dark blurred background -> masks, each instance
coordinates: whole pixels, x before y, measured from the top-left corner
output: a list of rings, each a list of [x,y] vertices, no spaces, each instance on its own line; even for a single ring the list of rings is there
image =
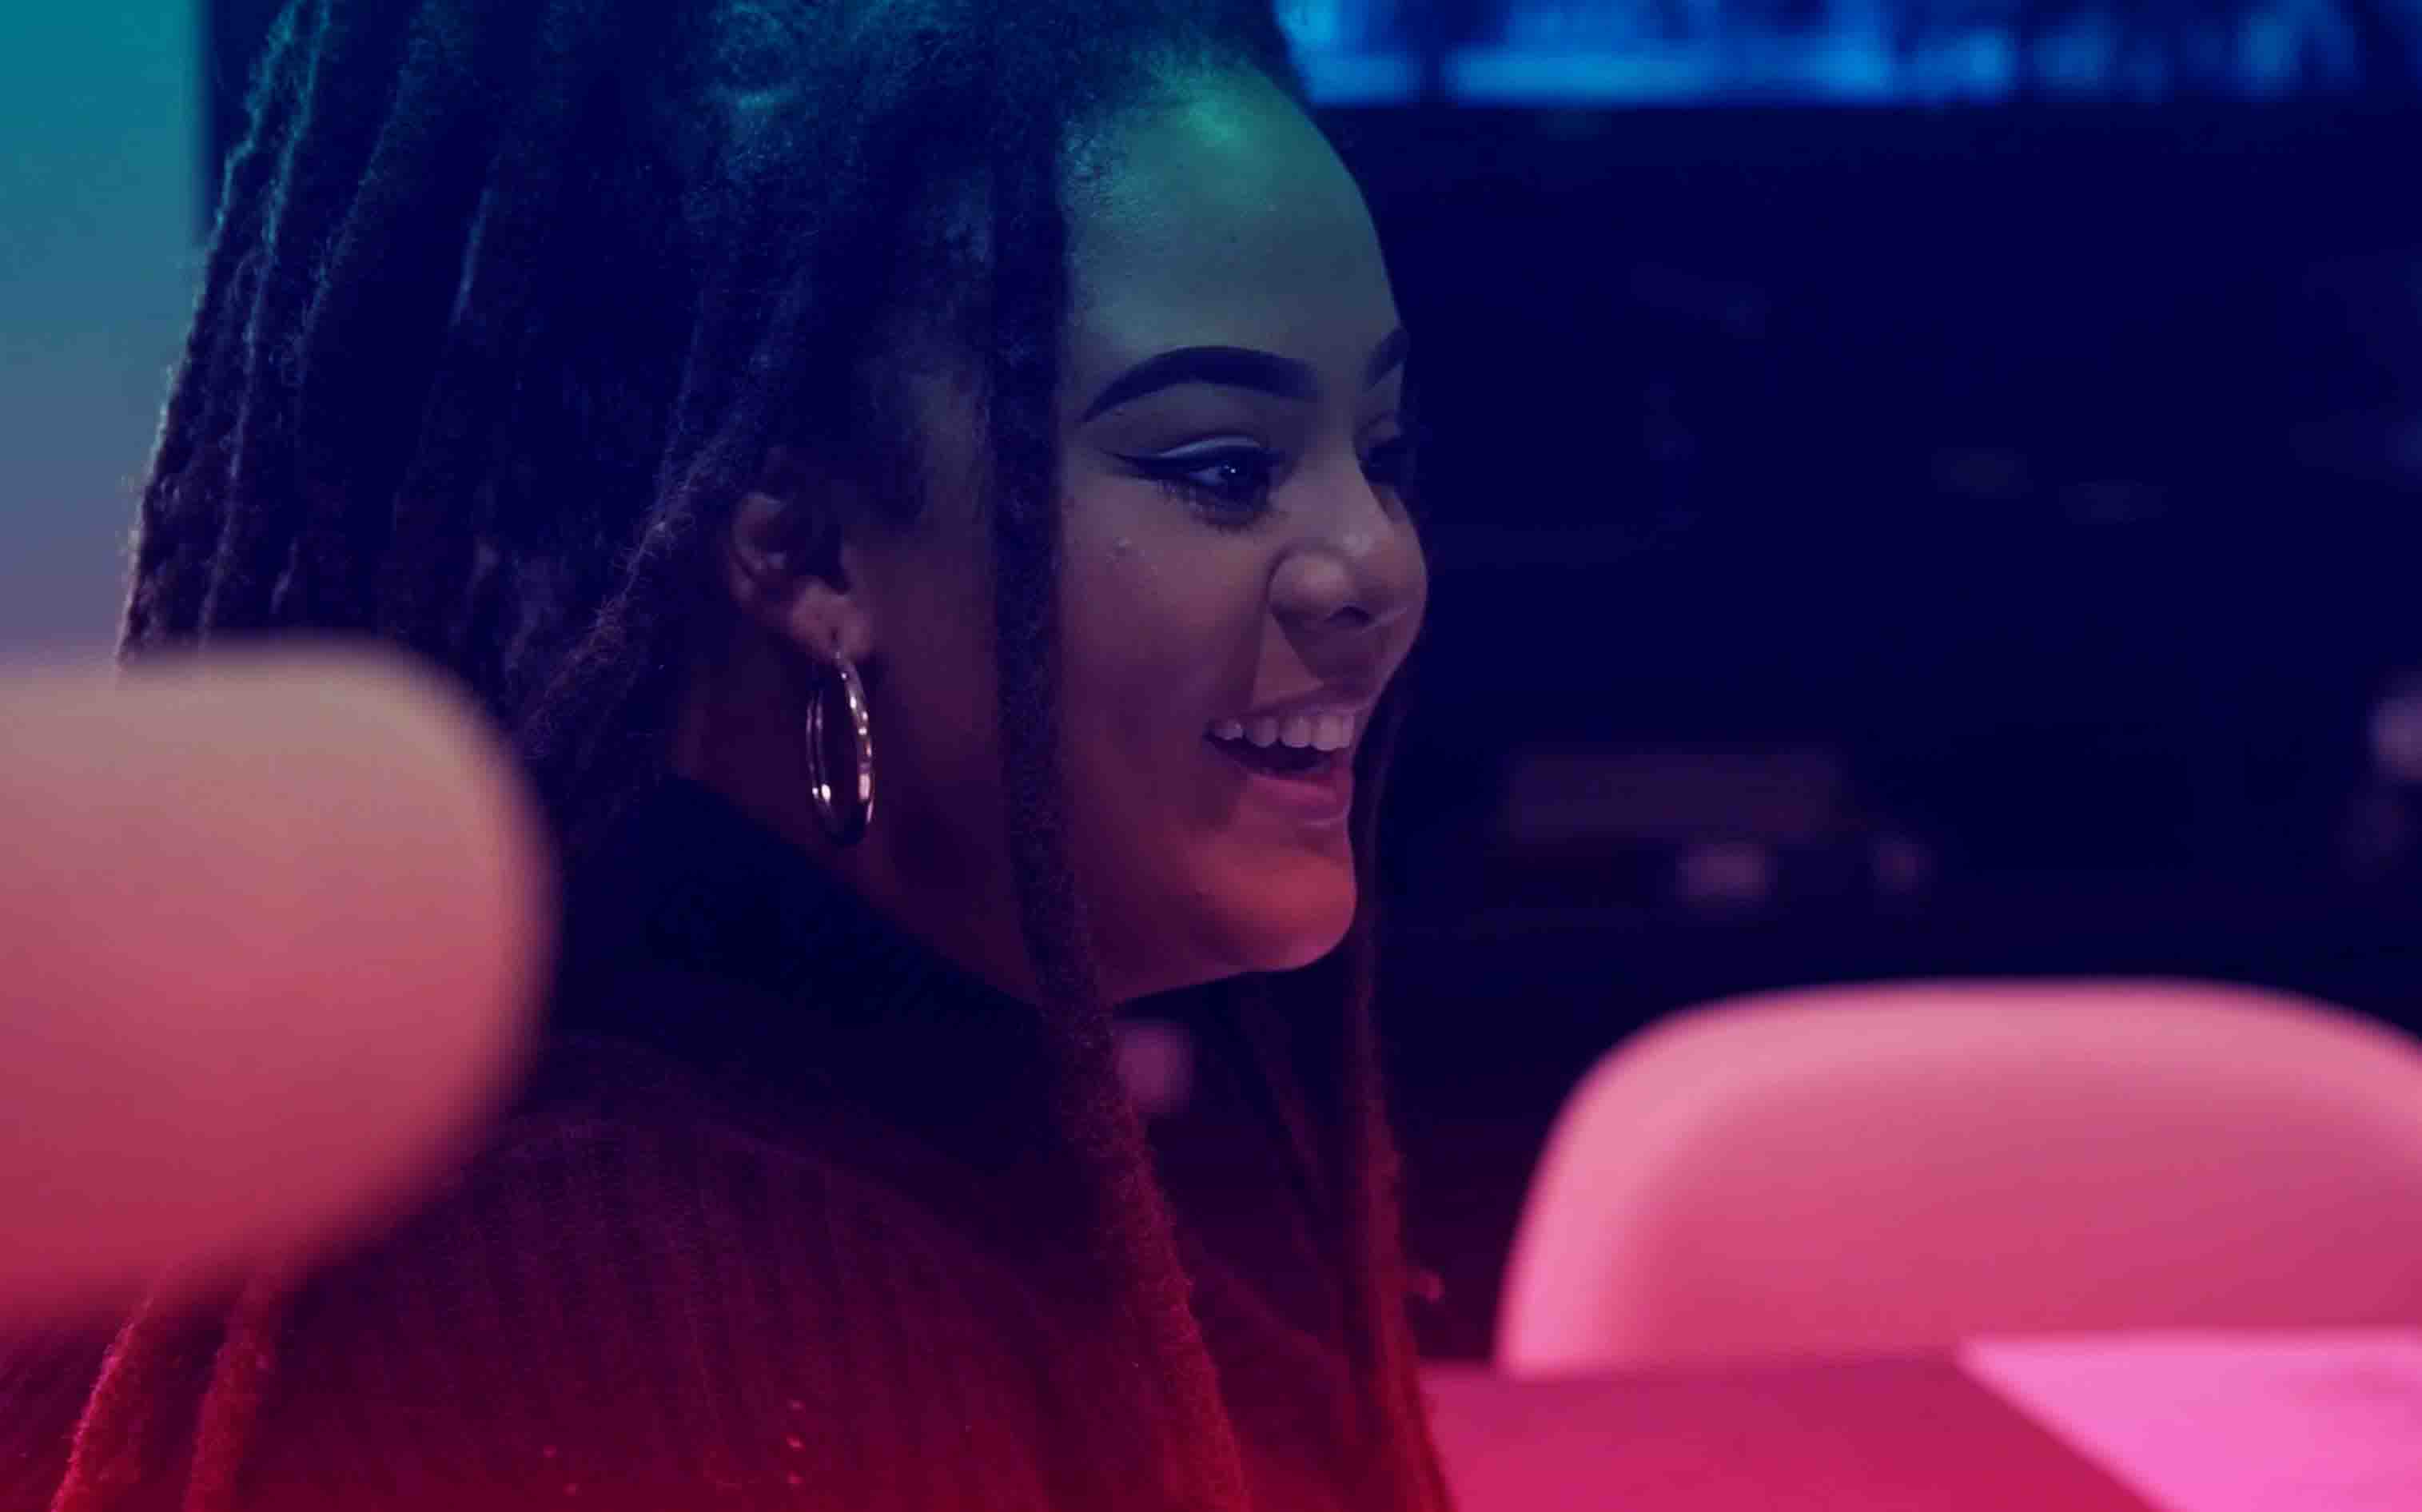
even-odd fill
[[[1370,194],[1419,351],[1435,605],[1392,800],[1389,1001],[1414,1248],[1446,1284],[1420,1322],[1434,1353],[1482,1354],[1523,1184],[1561,1099],[1600,1052],[1659,1016],[1719,995],[1802,983],[1946,974],[2154,973],[2286,986],[2422,1028],[2422,0],[2237,6],[1654,0],[1635,4],[1328,0],[1282,6],[1334,131]],[[262,0],[214,0],[204,38],[210,164],[237,125],[244,69],[273,8]]]

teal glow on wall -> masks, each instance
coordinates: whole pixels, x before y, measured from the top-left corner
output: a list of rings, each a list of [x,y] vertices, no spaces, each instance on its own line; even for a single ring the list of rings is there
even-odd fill
[[[0,438],[6,438],[0,500],[0,653],[102,651],[111,642],[122,590],[122,549],[200,268],[197,236],[199,110],[196,58],[198,12],[181,0],[103,0],[92,5],[0,5]]]

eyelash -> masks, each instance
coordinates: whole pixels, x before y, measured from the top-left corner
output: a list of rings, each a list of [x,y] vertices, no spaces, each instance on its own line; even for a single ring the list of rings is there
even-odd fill
[[[1131,464],[1173,495],[1197,506],[1222,526],[1239,529],[1266,511],[1273,476],[1286,460],[1280,454],[1263,448],[1234,447],[1171,458],[1129,459]],[[1409,436],[1397,436],[1376,447],[1363,459],[1363,475],[1373,483],[1401,494],[1411,486],[1414,455]],[[1219,468],[1246,469],[1249,482],[1223,487],[1198,481],[1199,475]]]

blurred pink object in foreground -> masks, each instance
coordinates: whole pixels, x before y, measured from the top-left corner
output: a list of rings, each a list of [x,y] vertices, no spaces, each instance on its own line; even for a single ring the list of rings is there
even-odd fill
[[[13,667],[0,683],[0,1306],[49,1310],[113,1298],[169,1276],[190,1281],[290,1244],[330,1245],[396,1216],[449,1157],[518,1065],[552,949],[554,879],[539,822],[505,752],[464,700],[413,662],[366,647],[286,645],[155,657],[134,669]]]
[[[1570,1098],[1536,1175],[1510,1267],[1497,1349],[1501,1368],[1533,1375],[1655,1363],[1948,1348],[1972,1335],[2178,1327],[2262,1328],[2422,1324],[2422,1047],[2385,1027],[2279,992],[2176,981],[1919,983],[1812,990],[1718,1005],[1661,1023],[1607,1056]]]

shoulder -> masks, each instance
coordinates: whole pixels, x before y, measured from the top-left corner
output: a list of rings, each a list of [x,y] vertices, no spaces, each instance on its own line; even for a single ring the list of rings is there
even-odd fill
[[[415,1504],[483,1487],[605,1504],[686,1504],[704,1496],[746,1505],[751,1487],[792,1497],[899,1476],[902,1466],[984,1465],[996,1504],[1019,1505],[1032,1442],[975,1442],[1048,1395],[1055,1329],[1019,1277],[938,1213],[846,1156],[855,1132],[844,1115],[778,1132],[727,1108],[700,1079],[638,1052],[586,1046],[553,1059],[541,1088],[433,1200],[392,1232],[316,1272],[296,1290],[276,1332],[275,1367],[251,1436],[247,1485],[315,1489],[311,1501]],[[345,1465],[373,1478],[367,1486],[330,1481]]]

